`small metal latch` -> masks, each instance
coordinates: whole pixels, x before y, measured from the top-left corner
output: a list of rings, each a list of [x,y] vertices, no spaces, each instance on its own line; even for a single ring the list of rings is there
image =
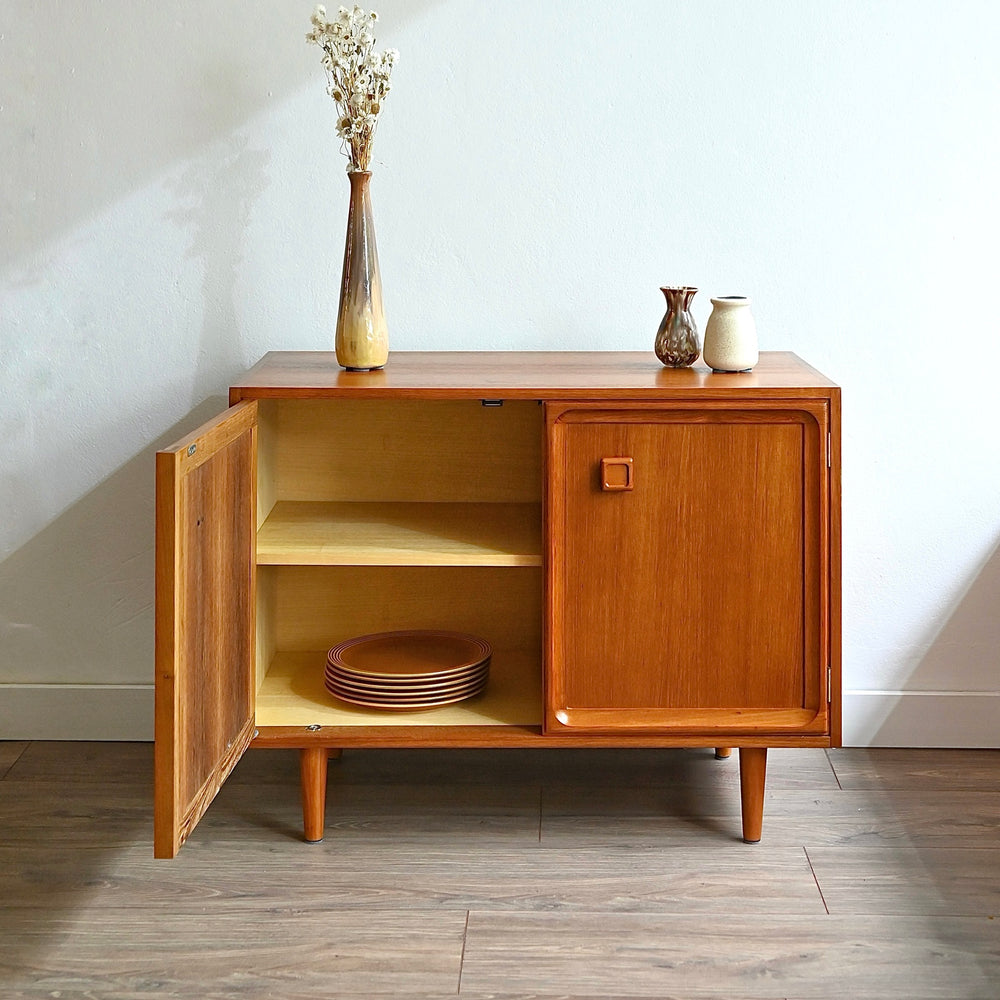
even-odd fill
[[[312,732],[317,731],[321,729],[321,725],[317,724],[312,724],[305,727],[307,731],[311,731]]]
[[[504,401],[501,399],[482,399],[480,404],[484,407],[502,407]]]
[[[191,444],[187,450],[187,455],[190,456],[196,452],[197,448],[197,444]]]

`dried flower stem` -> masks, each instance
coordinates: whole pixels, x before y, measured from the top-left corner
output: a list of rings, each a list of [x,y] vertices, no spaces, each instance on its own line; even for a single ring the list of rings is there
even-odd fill
[[[363,171],[368,169],[371,160],[373,140],[379,114],[390,88],[390,74],[398,59],[398,52],[392,48],[381,54],[374,52],[375,39],[372,28],[379,17],[375,11],[366,12],[359,5],[350,10],[341,6],[334,20],[328,20],[324,6],[316,6],[311,19],[313,29],[306,36],[307,42],[320,46],[323,52],[323,64],[327,74],[328,92],[338,107],[337,133],[342,138],[342,150],[349,158],[349,171]]]

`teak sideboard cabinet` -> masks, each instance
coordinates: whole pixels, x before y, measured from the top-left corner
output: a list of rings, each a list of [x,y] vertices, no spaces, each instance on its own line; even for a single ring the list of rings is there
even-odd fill
[[[791,353],[765,353],[752,373],[718,374],[703,368],[665,370],[651,353],[394,353],[381,372],[347,373],[327,353],[270,353],[231,388],[229,410],[157,456],[155,855],[174,856],[244,751],[252,745],[300,749],[305,837],[312,842],[323,836],[328,755],[344,747],[718,747],[739,747],[744,840],[760,839],[767,748],[839,746],[840,576],[840,389]],[[494,647],[489,688],[471,701],[420,712],[369,711],[335,701],[324,689],[326,650],[346,638],[385,630],[440,628],[482,635]]]

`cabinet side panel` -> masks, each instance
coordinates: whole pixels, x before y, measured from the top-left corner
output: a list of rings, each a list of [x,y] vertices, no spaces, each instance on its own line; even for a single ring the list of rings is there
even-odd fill
[[[831,681],[830,701],[831,705],[831,742],[834,747],[842,746],[842,498],[841,475],[841,393],[839,387],[831,393],[830,434],[829,517],[830,521],[829,614],[829,649]]]
[[[258,530],[271,512],[277,499],[276,495],[278,423],[279,403],[274,400],[262,400],[258,402],[257,461],[257,509],[256,526]]]
[[[277,614],[276,608],[277,578],[278,568],[271,566],[258,566],[256,574],[256,670],[255,687],[259,691],[277,649],[275,630]]]

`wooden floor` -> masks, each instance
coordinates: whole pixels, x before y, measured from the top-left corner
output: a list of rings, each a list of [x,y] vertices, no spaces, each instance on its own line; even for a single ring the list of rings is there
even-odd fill
[[[625,997],[803,1000],[807,998],[995,1000],[1000,996],[1000,751],[771,751],[763,843],[751,847],[740,842],[737,760],[716,761],[710,751],[351,751],[331,765],[327,839],[317,847],[302,844],[295,752],[251,751],[175,861],[153,861],[151,841],[151,748],[148,744],[0,743],[0,998],[254,998]]]

